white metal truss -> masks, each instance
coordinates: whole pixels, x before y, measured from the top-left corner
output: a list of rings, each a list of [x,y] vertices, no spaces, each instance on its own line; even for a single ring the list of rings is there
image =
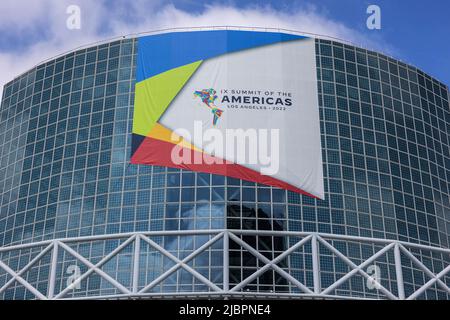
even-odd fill
[[[21,286],[32,294],[35,299],[45,300],[50,299],[105,299],[194,298],[277,298],[339,299],[365,298],[362,294],[341,295],[334,293],[342,285],[353,277],[358,275],[373,283],[382,298],[394,300],[411,300],[420,298],[426,291],[435,286],[450,296],[450,288],[446,283],[450,275],[450,249],[427,246],[399,241],[340,235],[298,232],[253,231],[247,230],[193,230],[182,231],[141,232],[62,239],[46,241],[0,248],[0,271],[7,274],[9,278],[0,288],[0,296],[13,286]],[[223,250],[222,283],[213,282],[188,263],[210,248],[219,240]],[[230,241],[255,257],[263,265],[239,283],[230,284]],[[278,264],[299,250],[306,250],[306,244],[312,259],[312,286],[302,282]],[[206,291],[156,293],[151,290],[176,273],[183,269],[206,287]],[[151,238],[158,237],[178,237],[196,236],[208,236],[210,239],[183,258],[179,258]],[[160,274],[144,285],[140,265],[143,243],[150,248],[173,262],[172,266],[162,270]],[[283,252],[271,260],[244,240],[245,236],[283,237],[296,238],[295,243],[291,245]],[[254,292],[244,291],[246,287],[269,270],[273,270],[292,286],[296,288],[295,292]],[[133,245],[131,255],[132,267],[129,271],[132,280],[129,286],[124,285],[101,268],[110,261],[115,258],[127,247]],[[350,270],[325,289],[321,284],[321,264],[325,249],[344,263]],[[388,253],[394,254],[395,277],[389,277],[390,288],[394,283],[395,291],[384,286],[364,270]],[[76,280],[61,290],[57,291],[58,267],[64,263],[63,252],[69,255],[87,268]],[[91,294],[87,292],[86,296],[69,295],[93,273],[111,285],[115,293],[105,295]],[[103,255],[97,263],[92,262],[74,249],[77,245],[110,240],[115,240],[116,245],[111,252]],[[47,287],[47,292],[41,292],[32,281],[27,281],[24,275],[48,254],[51,254]],[[373,246],[375,254],[365,259],[358,265],[353,262],[351,258],[334,246],[334,241],[355,243]],[[402,256],[430,279],[407,296],[405,292],[404,269],[402,262]],[[20,270],[14,270],[8,263],[8,254],[32,249],[42,250]],[[422,255],[429,256],[436,253],[442,257],[443,270],[436,273],[430,270],[421,259]],[[414,254],[414,250],[423,253],[418,256]]]

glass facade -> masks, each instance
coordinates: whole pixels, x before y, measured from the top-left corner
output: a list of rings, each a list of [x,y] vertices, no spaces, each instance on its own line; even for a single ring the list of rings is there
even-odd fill
[[[0,246],[62,238],[141,231],[229,229],[315,232],[390,239],[448,248],[450,239],[450,112],[448,87],[415,68],[381,54],[326,40],[316,40],[317,66],[326,199],[316,200],[279,189],[219,176],[158,167],[138,166],[129,164],[133,112],[137,39],[126,39],[70,53],[36,67],[5,86],[0,112]],[[237,284],[260,267],[260,262],[243,249],[230,243],[230,286]],[[222,242],[218,243],[193,261],[191,265],[213,281],[222,282]],[[156,242],[178,257],[183,257],[206,242],[209,236],[155,237]],[[279,266],[307,285],[312,286],[311,255],[299,253],[282,261]],[[297,290],[273,271],[268,272],[245,287],[246,291],[290,293]],[[271,260],[284,251],[292,239],[263,236],[246,236],[242,238]],[[181,292],[209,290],[194,278],[180,271],[153,289],[159,292]],[[332,254],[321,266],[322,287],[348,272]],[[140,271],[153,280],[158,270],[166,270],[172,266],[163,258],[156,258],[148,248]],[[380,293],[368,291],[362,277],[342,285],[336,294],[380,298]],[[357,264],[378,249],[342,241],[338,244]],[[129,281],[130,263],[126,251],[107,268],[124,282]],[[75,296],[111,291],[101,278],[90,277]],[[406,292],[411,291],[426,281],[413,266],[404,265]],[[49,271],[48,262],[33,269],[30,279],[45,291]],[[0,298],[11,299],[28,299],[30,294],[17,285],[7,289]],[[394,268],[391,259],[381,260],[383,285],[389,287]],[[108,251],[108,242],[81,249],[92,260]],[[22,252],[1,258],[13,265],[23,265],[32,252]],[[450,298],[442,290],[433,286],[423,298]],[[428,256],[430,268],[438,270],[443,257]],[[61,268],[67,268],[74,259],[68,256]],[[6,282],[7,275],[0,273],[0,286]],[[61,288],[65,280],[62,276],[58,283]]]

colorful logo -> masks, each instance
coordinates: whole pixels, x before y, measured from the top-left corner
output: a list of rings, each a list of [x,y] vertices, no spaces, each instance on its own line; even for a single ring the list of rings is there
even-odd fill
[[[212,112],[214,116],[213,120],[213,124],[215,127],[218,121],[218,120],[222,115],[224,111],[220,109],[215,105],[215,101],[217,100],[218,96],[216,95],[216,91],[213,89],[204,89],[200,91],[195,91],[194,96],[199,97],[206,106],[211,109]]]

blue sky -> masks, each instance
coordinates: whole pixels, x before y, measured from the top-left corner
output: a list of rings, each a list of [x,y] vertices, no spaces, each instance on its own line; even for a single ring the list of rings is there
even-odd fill
[[[321,14],[333,20],[339,21],[348,27],[361,33],[379,44],[378,48],[383,49],[383,43],[389,46],[387,52],[402,60],[418,67],[450,86],[450,1],[446,0],[341,0],[313,0],[306,1],[278,0],[274,1],[256,0],[254,1],[225,1],[221,3],[233,3],[243,8],[257,4],[263,6],[269,3],[276,10],[289,11],[309,4],[315,6]],[[368,16],[366,12],[367,7],[372,4],[380,5],[382,16],[382,30],[369,30],[366,26],[366,20]],[[186,10],[202,10],[209,1],[180,1],[179,7]]]
[[[103,39],[121,35],[170,27],[220,25],[233,25],[286,28],[338,37],[360,45],[381,51],[419,68],[449,85],[450,81],[450,43],[448,36],[450,29],[450,1],[446,0],[314,0],[275,0],[271,1],[255,0],[242,1],[164,0],[32,0],[1,0],[0,5],[0,35],[0,87],[18,75],[44,60],[71,49]],[[72,3],[81,7],[82,30],[69,30],[65,27],[67,18],[66,9]],[[381,30],[369,30],[366,26],[367,15],[366,10],[371,3],[381,7],[382,26]]]

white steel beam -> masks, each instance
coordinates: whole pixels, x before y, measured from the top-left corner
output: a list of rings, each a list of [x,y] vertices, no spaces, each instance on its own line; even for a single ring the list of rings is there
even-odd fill
[[[274,265],[278,264],[281,260],[287,257],[291,254],[296,250],[303,246],[312,239],[312,235],[301,240],[277,257],[268,264],[266,264],[254,273],[245,279],[230,290],[230,292],[236,292],[240,290],[255,279],[262,275],[263,273],[269,269]]]
[[[220,288],[210,281],[193,269],[187,265],[187,263],[208,248],[223,236],[225,232],[221,232],[194,251],[192,253],[182,260],[180,260],[174,256],[169,252],[160,246],[150,239],[144,236],[143,240],[147,242],[150,246],[157,250],[161,253],[175,262],[176,264],[168,270],[155,279],[149,284],[141,290],[140,289],[139,293],[144,293],[163,281],[168,277],[175,272],[180,268],[183,268],[202,282],[215,291],[222,291]]]
[[[229,287],[229,266],[230,268],[229,261],[230,252],[229,249],[229,232],[225,231],[223,235],[223,291],[227,292],[230,288]]]
[[[89,261],[64,243],[58,242],[59,246],[84,264],[89,267],[88,271],[82,275],[66,288],[57,295],[55,299],[60,299],[64,296],[77,285],[79,284],[92,273],[95,272],[103,278],[109,282],[123,293],[130,293],[130,291],[121,284],[106,273],[100,269],[100,267],[120,252],[124,248],[129,244],[134,241],[136,236],[130,238],[114,250],[95,265],[94,265]]]
[[[91,241],[127,239],[136,235],[139,234],[143,236],[176,236],[199,235],[214,235],[226,231],[239,235],[282,236],[305,237],[311,235],[311,232],[277,231],[255,230],[235,230],[213,229],[211,230],[190,230],[168,231],[133,232],[102,235],[77,237],[70,238],[49,240],[32,243],[1,247],[0,249],[0,253],[20,249],[33,248],[33,247],[50,245],[54,241],[59,241],[65,243],[77,243]],[[377,244],[383,244],[387,245],[396,242],[403,245],[407,248],[411,248],[427,250],[431,252],[437,252],[445,254],[450,254],[450,249],[430,246],[387,239],[342,235],[322,233],[317,234],[324,239],[331,240],[337,240],[361,242]]]
[[[392,243],[381,250],[378,253],[367,260],[359,266],[354,263],[348,258],[326,241],[320,237],[318,237],[318,240],[331,251],[339,257],[348,265],[353,269],[351,272],[336,282],[336,283],[327,289],[322,292],[327,293],[331,291],[331,287],[333,289],[337,287],[341,284],[346,280],[351,277],[356,273],[360,273],[364,278],[369,279],[375,283],[378,287],[378,289],[382,292],[388,297],[393,300],[395,300],[398,298],[388,290],[380,283],[368,275],[363,269],[364,267],[369,265],[379,257],[394,247],[396,243]]]
[[[320,281],[321,283],[320,274],[320,267],[319,252],[319,248],[316,234],[314,234],[311,239],[312,255],[313,277],[314,294],[320,294],[321,288]]]
[[[436,278],[437,276],[430,270],[420,261],[409,251],[402,245],[400,245],[400,250],[404,252],[420,269],[421,270],[431,278],[436,279],[436,281],[437,281],[437,284],[449,294],[450,294],[450,288],[439,278],[437,279]]]
[[[139,281],[139,277],[140,257],[141,235],[137,234],[135,238],[134,246],[133,265],[133,281],[132,290],[133,294],[138,292]]]
[[[229,233],[230,237],[231,238],[237,243],[254,255],[257,258],[264,262],[264,263],[269,265],[284,278],[289,281],[295,285],[300,289],[307,293],[313,294],[313,293],[309,288],[293,277],[291,275],[275,264],[271,264],[273,263],[267,258],[252,247],[250,245],[243,241],[233,233]]]
[[[41,300],[45,300],[47,299],[45,295],[44,295],[23,278],[20,276],[5,264],[1,261],[0,262],[0,267],[2,268],[13,277],[15,281],[19,282],[21,284],[28,290],[37,298]]]
[[[403,277],[403,273],[401,259],[400,246],[397,242],[394,247],[394,257],[396,272],[396,279],[397,285],[398,297],[400,300],[404,300],[405,298],[404,282]]]
[[[4,269],[12,277],[0,289],[0,294],[16,281],[31,293],[38,299],[68,299],[72,300],[87,299],[129,299],[159,297],[206,297],[217,298],[272,297],[324,299],[348,299],[353,297],[330,295],[333,291],[357,273],[361,274],[364,278],[374,280],[363,270],[393,248],[398,298],[375,280],[381,292],[391,299],[417,299],[436,283],[450,296],[450,289],[442,279],[450,272],[450,265],[445,261],[444,269],[436,275],[423,264],[410,250],[414,249],[443,254],[442,259],[450,255],[450,249],[440,248],[386,239],[376,239],[361,237],[312,233],[306,232],[239,230],[221,230],[197,230],[175,231],[139,232],[52,240],[0,248],[0,253],[7,253],[12,251],[46,247],[17,273],[0,259],[0,269]],[[223,286],[220,288],[187,263],[208,249],[221,238],[223,238]],[[251,275],[230,289],[229,259],[230,255],[230,238],[265,264]],[[139,291],[141,244],[143,240],[161,254],[173,261],[175,265],[164,272]],[[277,265],[281,261],[287,258],[309,241],[311,241],[312,252],[313,291]],[[185,270],[208,287],[210,291],[196,292],[156,293],[146,292],[174,274],[181,268]],[[271,293],[241,292],[242,289],[271,268],[285,279],[299,288],[303,293]],[[149,238],[155,236],[199,236],[212,236],[208,241],[183,259],[179,259],[167,250]],[[303,238],[274,259],[270,260],[239,237],[244,235],[251,236],[293,237]],[[320,282],[320,267],[321,255],[319,249],[319,242],[327,248],[351,268],[349,272],[323,291]],[[134,242],[134,246],[131,272],[132,274],[131,289],[125,287],[101,269],[103,265],[120,254],[122,249]],[[62,249],[89,268],[89,269],[70,285],[55,296],[58,263],[62,262],[58,254]],[[94,272],[114,286],[120,293],[102,296],[66,297],[68,292]],[[68,245],[109,240],[125,240],[122,244],[106,255],[95,265],[73,249]],[[357,266],[344,254],[339,251],[329,241],[348,241],[383,246],[383,248]],[[431,279],[407,298],[405,294],[401,256],[402,251],[413,263]],[[46,295],[37,290],[32,284],[24,279],[23,275],[50,251],[52,251],[48,284]]]
[[[450,266],[449,266],[446,268],[434,277],[427,282],[427,283],[417,290],[409,297],[408,296],[407,300],[412,300],[416,299],[432,286],[432,285],[438,281],[448,273],[450,272]]]
[[[20,277],[27,271],[47,253],[53,246],[53,244],[50,244],[43,250],[34,258],[23,268],[18,272],[14,274],[17,276],[13,275],[5,269],[12,277],[4,286],[0,288],[0,294],[4,292],[12,283],[17,280],[17,277]],[[1,260],[0,262],[0,267],[4,268],[3,266],[7,264],[2,264]],[[23,279],[22,277],[23,281],[27,281]]]
[[[54,241],[53,245],[51,265],[50,268],[50,274],[48,286],[47,297],[50,299],[52,299],[54,295],[55,286],[56,282],[56,275],[58,263],[58,242]]]

